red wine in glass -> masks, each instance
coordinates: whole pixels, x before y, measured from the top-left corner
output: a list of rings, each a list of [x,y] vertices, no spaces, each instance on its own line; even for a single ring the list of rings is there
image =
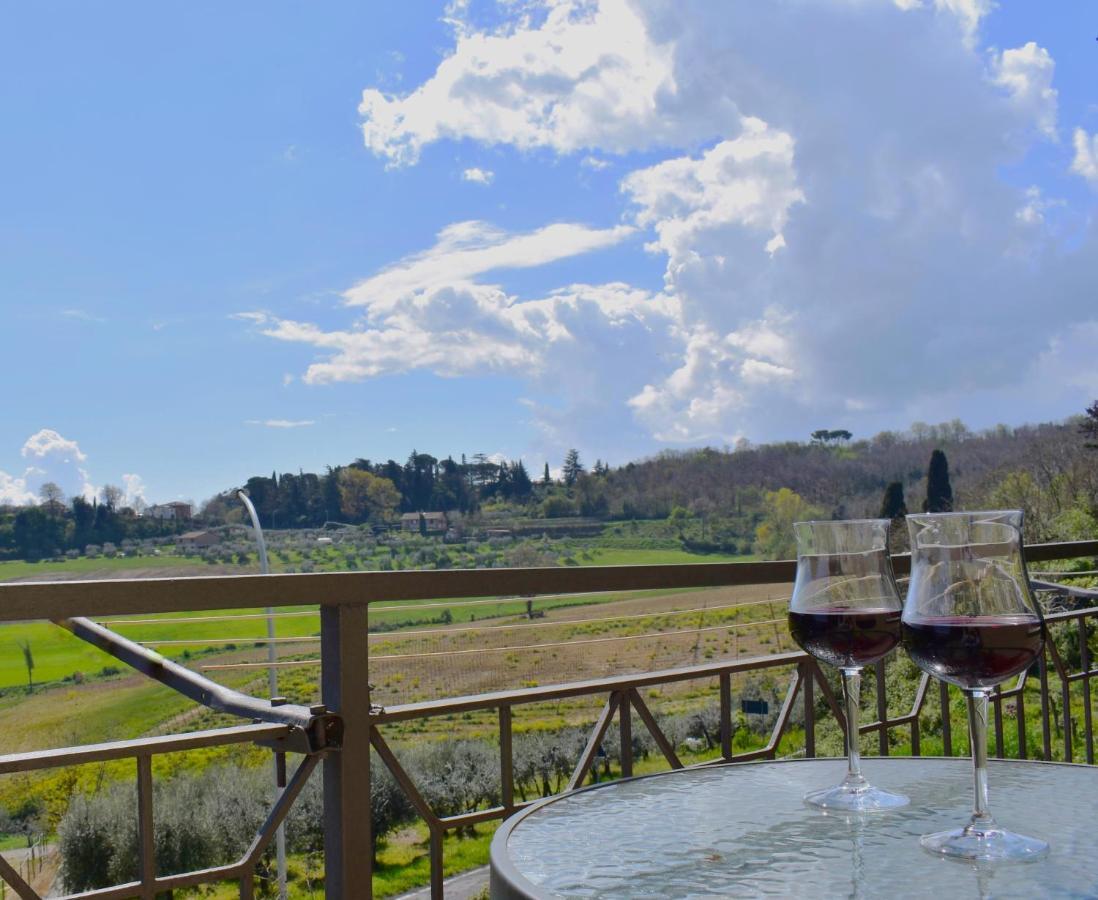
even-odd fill
[[[794,640],[811,656],[842,671],[848,765],[846,777],[836,786],[808,792],[803,799],[807,805],[831,812],[856,813],[893,809],[910,803],[907,797],[874,786],[861,774],[858,721],[862,667],[881,659],[899,643],[902,606],[888,554],[889,519],[868,520],[803,522],[793,524],[797,543],[797,573],[789,610],[789,627]]]
[[[1036,660],[1044,641],[1044,625],[1037,617],[1004,615],[993,617],[940,616],[912,618],[902,624],[902,633],[904,648],[919,667],[933,676],[967,690],[989,688],[1029,668]]]
[[[902,619],[902,643],[914,662],[925,672],[962,689],[966,695],[974,778],[974,809],[967,825],[922,836],[921,845],[933,854],[963,859],[985,861],[1038,859],[1048,853],[1048,844],[1040,839],[1008,831],[994,821],[988,803],[987,732],[990,689],[1031,666],[1043,650],[1045,631],[1042,615],[1030,585],[1022,542],[1023,513],[1016,510],[913,514],[907,517],[912,551],[910,581]]]
[[[806,612],[793,611],[789,613],[789,628],[794,641],[808,653],[822,661],[839,668],[862,667],[877,661],[894,648],[899,643],[901,611],[897,609],[874,609],[816,608]]]

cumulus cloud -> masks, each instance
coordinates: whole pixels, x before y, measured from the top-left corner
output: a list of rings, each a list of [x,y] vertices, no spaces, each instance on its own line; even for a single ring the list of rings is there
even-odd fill
[[[463,181],[479,184],[486,186],[491,184],[494,179],[494,172],[476,167],[464,169],[462,176]]]
[[[38,498],[35,492],[31,491],[27,488],[26,478],[13,476],[0,470],[0,505],[23,505],[36,502]]]
[[[43,428],[26,439],[20,451],[26,465],[22,475],[13,475],[0,471],[0,503],[20,505],[37,502],[40,489],[48,481],[58,485],[67,497],[80,496],[90,499],[95,496],[96,490],[82,464],[88,459],[75,441],[66,438],[53,429]]]
[[[405,97],[384,94],[376,89],[365,89],[359,109],[366,146],[395,165],[415,163],[423,146],[442,138],[470,138],[488,144],[508,144],[525,149],[544,147],[566,152],[587,147],[620,151],[660,142],[674,133],[663,100],[676,95],[670,48],[651,41],[643,19],[626,0],[605,0],[596,4],[569,0],[548,3],[544,22],[536,28],[503,28],[497,33],[478,32],[466,26],[458,27],[456,46],[429,80]]]
[[[805,199],[797,184],[793,158],[794,143],[790,134],[772,129],[759,118],[744,119],[742,134],[735,139],[722,141],[698,158],[678,157],[632,173],[622,181],[622,190],[639,206],[636,223],[653,228],[658,238],[649,244],[649,249],[668,254],[669,267],[676,268],[690,255],[698,252],[699,244],[709,235],[734,224],[761,233],[760,245],[764,247],[781,234],[791,206]]]
[[[668,19],[678,19],[673,3],[644,0],[549,0],[529,6],[545,9],[544,21],[533,28],[527,15],[492,32],[478,31],[464,19],[464,7],[451,8],[448,15],[456,36],[455,47],[426,82],[406,96],[386,94],[375,88],[365,89],[359,108],[365,145],[393,165],[415,164],[423,147],[438,140],[467,138],[490,145],[505,144],[524,149],[546,147],[564,154],[589,148],[616,154],[656,146],[680,146],[732,130],[739,118],[738,99],[719,90],[697,91],[699,80],[714,86],[708,60],[677,61],[675,35],[664,32]],[[993,7],[992,0],[934,0],[934,9],[959,25],[966,46],[974,42],[980,21]],[[871,0],[867,5],[913,10],[925,6],[918,0]],[[729,9],[730,3],[713,4],[718,16]],[[849,5],[838,0],[828,0],[822,7]]]
[[[310,345],[328,355],[324,361],[311,364],[303,379],[312,384],[358,380],[386,373],[426,369],[446,377],[491,372],[516,372],[531,377],[543,376],[550,367],[556,372],[567,355],[563,348],[593,356],[600,351],[591,333],[601,329],[622,337],[641,331],[662,333],[677,314],[677,304],[669,296],[657,295],[622,284],[572,285],[535,300],[522,300],[494,286],[458,280],[447,284],[423,287],[393,300],[380,301],[367,309],[369,326],[346,330],[326,331],[315,325],[256,313],[252,319],[264,335],[281,340]]]
[[[994,62],[992,76],[994,81],[1008,92],[1012,100],[1026,118],[1041,132],[1049,138],[1056,138],[1058,92],[1052,86],[1055,67],[1054,61],[1047,50],[1038,46],[1035,42],[1029,42],[1020,48],[1004,50]]]
[[[1090,135],[1082,128],[1076,128],[1073,137],[1073,142],[1075,153],[1071,167],[1071,171],[1083,177],[1093,185],[1098,187],[1098,134]]]
[[[87,457],[80,449],[77,443],[61,436],[57,431],[50,429],[42,429],[27,439],[21,450],[21,456],[32,460],[43,461],[48,459],[59,460],[66,464],[85,461]]]
[[[1053,204],[1037,185],[1022,191],[1000,178],[1037,141],[1056,137],[1055,60],[1035,43],[994,53],[976,46],[991,0],[792,0],[791,4],[716,3],[705,0],[554,0],[499,7],[515,16],[493,32],[477,31],[454,6],[454,47],[422,85],[399,97],[367,89],[360,108],[366,146],[389,165],[412,165],[430,143],[450,139],[549,151],[577,169],[601,167],[609,155],[626,175],[604,199],[628,223],[610,229],[560,223],[518,235],[478,222],[459,222],[441,231],[434,245],[365,279],[343,295],[356,314],[340,329],[254,312],[250,321],[271,338],[311,345],[318,352],[304,379],[315,384],[424,368],[446,377],[504,370],[551,390],[529,404],[533,424],[552,440],[574,440],[632,427],[666,442],[800,434],[808,420],[864,430],[896,426],[896,417],[927,408],[956,416],[965,396],[1015,398],[1046,356],[1078,346],[1089,327],[1098,253],[1093,230],[1068,247],[1056,247],[1044,216]],[[623,283],[568,285],[527,297],[501,283],[506,273],[621,244],[638,233],[664,261],[662,291]],[[1098,139],[1078,129],[1072,170],[1098,185]]]

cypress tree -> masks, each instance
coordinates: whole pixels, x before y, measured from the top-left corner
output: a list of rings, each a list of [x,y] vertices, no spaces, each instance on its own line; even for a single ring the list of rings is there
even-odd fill
[[[953,494],[949,478],[948,462],[943,451],[935,448],[931,456],[928,468],[927,483],[927,496],[923,506],[924,512],[936,513],[953,511]]]
[[[907,515],[907,511],[902,482],[894,481],[887,485],[883,496],[880,517],[892,520],[900,519]]]

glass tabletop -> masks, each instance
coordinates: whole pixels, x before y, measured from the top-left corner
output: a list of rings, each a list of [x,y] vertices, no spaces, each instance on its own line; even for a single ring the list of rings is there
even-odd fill
[[[845,772],[845,760],[803,760],[726,765],[678,771],[607,784],[550,799],[510,819],[499,829],[492,845],[491,897],[501,900],[517,897],[692,898],[775,896],[880,898],[884,897],[1098,897],[1098,853],[1095,849],[1094,813],[1098,792],[1098,767],[990,760],[991,807],[1000,825],[1048,840],[1052,852],[1043,860],[1020,863],[981,864],[933,857],[918,846],[919,835],[964,824],[971,812],[972,772],[970,759],[885,758],[864,760],[864,772],[873,783],[907,794],[913,803],[902,809],[847,818],[809,809],[800,800],[806,791],[837,782]]]

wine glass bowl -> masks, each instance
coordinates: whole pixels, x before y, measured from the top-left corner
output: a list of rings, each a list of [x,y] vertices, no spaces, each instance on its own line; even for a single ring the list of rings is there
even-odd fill
[[[860,772],[858,717],[861,668],[882,658],[900,642],[901,606],[887,547],[889,519],[844,521],[802,522],[793,525],[797,543],[797,575],[789,610],[789,627],[794,640],[810,655],[842,670],[847,726],[848,774],[838,786],[806,794],[805,803],[826,810],[857,812],[890,809],[908,804],[909,798],[873,787]]]
[[[1022,513],[1018,511],[908,515],[912,554],[911,577],[902,617],[902,641],[909,655],[924,672],[962,689],[967,694],[970,738],[975,771],[974,812],[968,826],[922,837],[923,847],[937,854],[975,860],[1032,859],[1047,853],[1047,843],[998,828],[987,808],[986,742],[988,689],[1032,666],[1044,648],[1045,628],[1040,609],[1030,589],[1022,547]]]

